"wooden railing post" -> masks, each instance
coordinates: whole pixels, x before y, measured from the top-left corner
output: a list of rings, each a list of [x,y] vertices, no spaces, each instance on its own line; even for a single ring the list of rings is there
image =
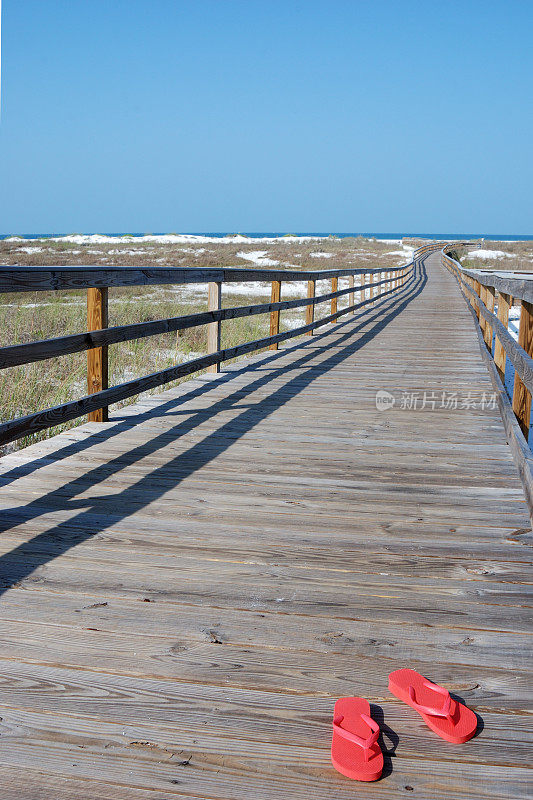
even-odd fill
[[[526,440],[528,439],[531,408],[531,394],[525,386],[519,376],[517,372],[515,372],[514,386],[512,403],[513,409]],[[523,300],[521,303],[521,311],[518,340],[519,345],[531,356],[533,356],[533,304]]]
[[[104,346],[87,350],[87,373],[88,395],[108,388],[108,346]],[[108,287],[102,288],[88,288],[87,293],[87,320],[88,332],[108,328]],[[88,413],[88,420],[94,422],[108,422],[108,406]]]
[[[485,287],[485,294],[484,301],[485,305],[490,312],[494,312],[495,298],[495,289],[492,287]],[[493,327],[487,319],[486,321],[484,338],[488,349],[492,354],[493,331]]]
[[[312,324],[314,321],[315,303],[313,302],[306,306],[305,322],[306,326]],[[307,286],[307,299],[314,299],[316,292],[316,280],[309,280]],[[311,330],[306,334],[311,337],[315,331]]]
[[[369,291],[369,296],[371,300],[370,306],[374,305],[373,301],[375,289],[373,285],[372,285],[371,284]],[[370,282],[373,284],[375,279],[375,276],[373,272],[370,276]]]
[[[504,327],[507,329],[508,325],[510,301],[510,295],[498,292],[497,295],[497,314],[498,318]],[[506,360],[506,352],[496,332],[494,355],[494,361],[502,382],[504,381]]]
[[[221,349],[221,321],[215,321],[208,324],[208,344],[207,349],[209,354],[215,353]],[[221,309],[222,282],[209,282],[208,287],[208,311],[215,311]],[[220,373],[220,362],[209,366],[207,372]]]
[[[279,334],[280,322],[280,309],[271,311],[270,322],[270,337]],[[275,303],[280,302],[281,296],[281,281],[275,280],[271,282],[271,303]],[[276,342],[269,346],[269,350],[278,350],[278,343]]]
[[[338,309],[338,299],[339,298],[335,297],[331,299],[331,314],[335,314]],[[335,292],[338,291],[338,278],[334,276],[331,280],[331,292]],[[335,324],[337,320],[332,320],[331,324]]]
[[[349,307],[351,307],[355,305],[355,292],[353,291],[348,294],[348,303]],[[354,277],[354,275],[351,275],[348,277],[349,287],[353,289],[355,284]]]
[[[486,343],[487,329],[487,322],[484,316],[480,312],[479,320],[480,326],[482,330],[483,338]],[[482,303],[486,305],[486,289],[484,285],[480,284],[479,296]]]
[[[473,281],[473,289],[475,293],[479,297],[481,298],[481,285],[478,281],[474,280]],[[478,319],[481,323],[482,318],[480,314],[479,307],[475,306],[474,310]],[[483,330],[483,328],[482,324],[481,326]]]

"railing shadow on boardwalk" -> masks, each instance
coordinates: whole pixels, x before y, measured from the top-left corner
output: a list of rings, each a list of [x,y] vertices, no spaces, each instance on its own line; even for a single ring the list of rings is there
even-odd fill
[[[0,595],[33,573],[36,569],[129,516],[131,508],[136,511],[156,500],[169,490],[169,476],[174,476],[174,486],[214,459],[278,408],[303,391],[315,380],[352,355],[383,330],[422,291],[427,280],[422,260],[416,262],[414,276],[404,289],[389,300],[367,311],[356,319],[352,318],[336,325],[333,332],[340,333],[334,349],[327,358],[317,364],[315,357],[330,350],[330,344],[319,342],[332,334],[331,330],[268,355],[259,361],[224,374],[214,381],[217,386],[221,380],[229,382],[243,373],[260,373],[252,382],[197,412],[185,412],[190,416],[164,432],[80,476],[36,500],[2,512],[0,534],[54,511],[80,510],[79,514],[39,534],[0,557]],[[261,374],[265,365],[271,366],[279,358],[299,349],[302,355],[291,364],[291,371],[298,367],[299,373],[263,399],[242,411],[240,415],[224,424],[195,444],[119,493],[76,500],[77,495],[96,485],[105,483],[108,478],[193,430],[198,424],[232,408],[237,401],[242,408],[243,398],[266,386],[286,371],[284,367]],[[54,453],[54,460],[67,458],[108,440],[148,419],[178,413],[176,407],[208,393],[214,385],[210,380],[203,385],[139,415],[125,417],[107,430],[70,444]],[[13,469],[0,477],[0,486],[4,486],[49,464],[49,458],[43,457]],[[355,342],[352,338],[370,326]]]

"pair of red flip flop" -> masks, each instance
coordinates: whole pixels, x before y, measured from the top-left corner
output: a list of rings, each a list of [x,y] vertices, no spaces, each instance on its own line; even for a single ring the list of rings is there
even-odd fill
[[[361,781],[375,781],[381,776],[383,765],[383,755],[378,741],[380,726],[370,717],[370,706],[367,700],[357,697],[344,697],[335,702],[331,756],[334,767],[347,777]],[[446,689],[427,680],[416,671],[409,669],[400,669],[389,674],[389,689],[394,695],[417,711],[431,729],[444,739],[453,743],[465,743],[476,733],[477,718],[474,712],[451,697]]]

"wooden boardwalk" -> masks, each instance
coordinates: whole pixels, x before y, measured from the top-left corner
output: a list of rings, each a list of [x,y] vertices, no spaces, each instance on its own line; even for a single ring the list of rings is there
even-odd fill
[[[490,408],[491,385],[470,315],[454,280],[434,255],[418,267],[416,283],[381,306],[286,347],[233,365],[219,376],[201,377],[116,414],[109,424],[92,423],[0,460],[0,718],[0,795],[3,800],[208,800],[346,800],[353,798],[531,798],[527,741],[531,672],[528,599],[532,541],[528,511],[498,410]],[[383,779],[373,784],[356,784],[336,773],[328,760],[334,699],[347,694],[369,698],[388,753]],[[428,730],[415,712],[395,700],[386,690],[389,671],[410,665],[460,695],[480,715],[480,734],[464,746],[449,745]],[[395,407],[380,412],[374,403],[378,389],[393,393]],[[442,391],[452,408],[441,408]]]

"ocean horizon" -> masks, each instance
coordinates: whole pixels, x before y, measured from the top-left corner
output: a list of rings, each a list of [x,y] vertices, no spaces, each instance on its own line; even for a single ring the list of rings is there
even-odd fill
[[[124,237],[139,238],[146,236],[180,236],[222,238],[238,236],[254,239],[267,239],[289,237],[327,238],[331,237],[342,238],[355,237],[374,238],[378,240],[396,240],[406,238],[417,238],[433,240],[478,240],[482,239],[492,241],[533,241],[533,235],[470,233],[427,233],[399,232],[395,233],[385,232],[243,232],[236,233],[212,232],[194,232],[178,233],[158,232],[154,233],[126,232],[94,232],[74,233],[30,233],[16,234],[12,233],[0,234],[0,240],[16,238],[27,240],[69,237],[74,235],[87,236],[93,236],[97,235],[118,238]]]

